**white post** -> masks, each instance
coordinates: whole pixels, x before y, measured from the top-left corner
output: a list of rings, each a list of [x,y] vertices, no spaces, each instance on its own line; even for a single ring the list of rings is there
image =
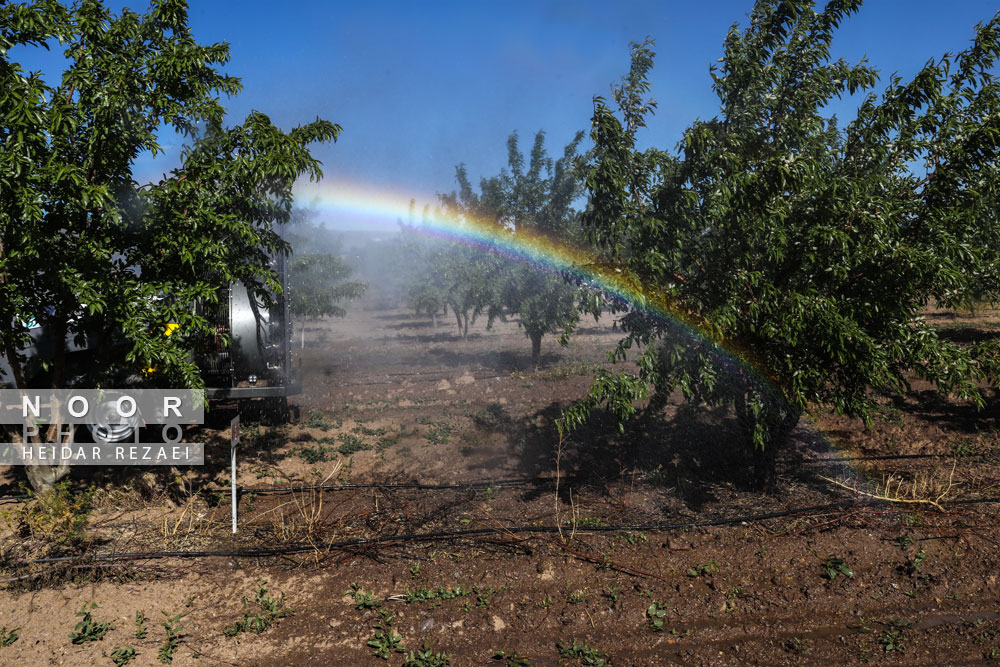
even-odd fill
[[[304,349],[304,325],[303,325],[300,330],[301,338],[301,349]]]
[[[236,449],[240,439],[240,419],[238,414],[231,422],[231,490],[232,512],[232,530],[233,534],[237,534],[237,483],[236,478],[237,474],[236,461]]]

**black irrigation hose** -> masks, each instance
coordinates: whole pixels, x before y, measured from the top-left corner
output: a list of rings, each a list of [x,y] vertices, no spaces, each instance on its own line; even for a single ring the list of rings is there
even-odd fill
[[[524,478],[514,479],[447,484],[395,483],[354,483],[277,487],[262,487],[258,488],[246,487],[238,489],[239,494],[258,494],[283,493],[299,491],[316,490],[378,489],[382,488],[397,489],[445,490],[451,489],[511,486],[536,482],[548,482],[552,481],[545,478]],[[231,493],[231,487],[204,489],[205,493]]]
[[[192,551],[164,551],[96,554],[82,558],[75,556],[53,557],[34,559],[29,562],[38,564],[67,562],[81,560],[140,560],[164,558],[194,558],[217,557],[249,558],[288,555],[318,551],[316,545],[289,545],[281,548],[248,550]],[[659,532],[689,528],[741,524],[830,509],[839,509],[856,506],[856,501],[840,501],[823,505],[796,508],[763,514],[681,523],[602,526],[577,528],[577,532],[611,532],[632,531]],[[522,526],[419,533],[351,540],[331,543],[325,547],[329,550],[398,542],[429,541],[487,535],[501,533],[556,533],[568,529],[555,526]],[[946,501],[942,504],[969,504],[1000,503],[1000,497]]]
[[[933,453],[925,454],[909,454],[837,457],[824,459],[822,458],[798,460],[784,459],[779,462],[790,464],[804,463],[809,464],[884,460],[938,458],[954,458],[970,464],[1000,462],[1000,456],[993,453],[961,455],[950,453],[937,454]]]

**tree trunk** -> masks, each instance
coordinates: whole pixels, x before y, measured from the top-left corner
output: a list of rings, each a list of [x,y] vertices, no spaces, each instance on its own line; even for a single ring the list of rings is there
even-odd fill
[[[438,315],[436,311],[437,310],[435,310],[431,312],[432,321],[432,325],[435,330],[437,329],[438,325]]]
[[[68,330],[68,318],[64,316],[56,316],[51,321],[48,328],[55,346],[52,365],[52,373],[49,379],[52,389],[62,388],[66,371],[67,355],[65,342]],[[36,493],[41,493],[51,490],[56,483],[68,475],[70,471],[69,462],[62,461],[56,464],[33,464],[25,466],[26,475]],[[59,419],[55,419],[45,429],[34,428],[36,434],[29,439],[35,444],[54,443],[57,447],[63,443],[63,422]],[[49,397],[54,411],[57,407],[57,402],[54,397]],[[72,441],[74,429],[71,427],[68,440]]]
[[[543,334],[539,333],[529,333],[529,337],[531,341],[532,351],[531,361],[533,368],[537,369],[539,363],[541,350],[541,345]]]
[[[43,493],[52,490],[57,482],[64,478],[69,472],[69,464],[65,462],[55,465],[38,464],[25,466],[25,471],[29,481],[33,489],[36,493]]]
[[[766,407],[760,417],[755,417],[750,407],[751,392],[756,390],[747,389],[735,405],[737,418],[744,431],[746,445],[750,450],[753,463],[753,485],[764,492],[774,492],[777,487],[776,463],[778,451],[784,447],[790,434],[797,424],[802,412],[786,402],[783,396],[771,396],[769,391],[765,399]],[[767,432],[766,441],[763,447],[756,445],[753,438],[754,431],[758,423],[759,418]]]
[[[42,493],[52,490],[56,483],[68,475],[70,471],[69,461],[61,461],[56,464],[31,463],[25,465],[25,473],[35,492]],[[44,445],[52,444],[58,450],[63,443],[63,422],[56,417],[47,427],[38,427],[34,422],[33,418],[29,417],[28,428],[34,432],[25,439],[30,443]],[[48,401],[54,415],[59,408],[59,404],[54,396],[50,396]],[[75,427],[70,426],[66,442],[72,443]]]

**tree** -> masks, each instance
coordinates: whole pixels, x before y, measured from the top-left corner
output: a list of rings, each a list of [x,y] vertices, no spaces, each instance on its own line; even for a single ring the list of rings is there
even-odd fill
[[[418,314],[424,312],[432,316],[433,327],[437,328],[437,313],[450,309],[455,318],[459,334],[463,339],[467,338],[470,325],[495,301],[496,277],[501,267],[499,257],[481,249],[442,239],[428,238],[422,235],[420,226],[412,224],[400,225],[407,251],[406,264],[414,269],[407,295],[408,301]],[[425,223],[429,213],[425,207]],[[442,215],[439,208],[435,214]]]
[[[995,67],[1000,49],[1000,15],[977,27],[972,45],[957,56],[932,60],[908,83],[893,75],[880,95],[869,92],[853,120],[842,128],[823,111],[832,98],[875,87],[878,73],[864,61],[855,65],[831,60],[829,50],[835,29],[861,6],[858,0],[833,0],[820,12],[807,0],[759,0],[744,31],[732,26],[712,78],[722,106],[719,117],[693,123],[682,135],[678,154],[637,149],[637,133],[656,105],[647,98],[652,43],[633,44],[631,72],[614,91],[615,108],[596,97],[592,136],[596,145],[587,180],[590,198],[583,222],[589,239],[623,268],[644,309],[625,315],[617,358],[639,344],[638,373],[600,376],[587,399],[566,412],[564,426],[578,426],[595,406],[604,405],[626,420],[643,404],[655,412],[678,387],[689,402],[733,406],[755,460],[756,481],[766,487],[775,483],[775,454],[809,404],[829,405],[839,412],[871,422],[879,394],[905,390],[912,373],[981,406],[978,382],[992,373],[985,349],[942,340],[920,315],[930,300],[953,305],[973,291],[997,295],[1000,96]]]
[[[279,287],[270,259],[288,250],[274,226],[288,220],[292,202],[291,184],[301,173],[320,178],[319,163],[308,153],[311,142],[335,140],[341,127],[320,119],[284,133],[256,110],[239,126],[223,127],[225,109],[216,95],[238,93],[240,81],[215,69],[229,60],[227,44],[198,45],[190,33],[184,0],[154,0],[144,16],[126,9],[115,17],[97,0],[83,0],[68,8],[53,0],[0,6],[0,226],[0,345],[11,375],[3,379],[17,387],[106,386],[114,369],[156,367],[166,382],[193,388],[204,385],[188,353],[195,341],[214,334],[213,324],[189,306],[195,301],[216,302],[221,288],[239,279],[259,294]],[[133,162],[144,150],[159,154],[158,133],[167,125],[193,141],[182,154],[182,165],[158,183],[140,185],[133,179]],[[11,49],[48,48],[56,42],[63,46],[67,64],[60,80],[50,86],[39,72],[27,72],[11,58]],[[40,323],[53,345],[29,359],[22,351],[30,341],[28,322]],[[50,485],[67,470],[41,466],[27,469],[36,489]],[[74,367],[65,342],[88,339],[96,353]],[[173,336],[162,335],[166,321],[181,325]]]
[[[501,238],[509,236],[514,242],[524,242],[540,237],[567,243],[575,242],[579,234],[578,214],[571,208],[573,202],[582,190],[573,168],[577,148],[583,137],[582,131],[566,146],[562,157],[554,162],[546,155],[543,131],[536,134],[526,171],[524,155],[518,149],[518,136],[516,132],[507,139],[508,167],[497,176],[481,180],[479,193],[474,192],[464,167],[460,165],[456,171],[460,191],[441,197],[445,210],[456,216],[473,220],[492,228],[492,232]],[[485,275],[492,289],[479,289],[477,295],[481,308],[485,306],[491,324],[499,317],[518,315],[520,325],[531,342],[533,365],[538,366],[543,336],[554,333],[569,334],[578,322],[577,287],[559,275],[525,263],[496,262],[496,255],[491,255],[493,262],[486,262],[477,275]],[[479,284],[470,277],[469,285]]]
[[[361,297],[367,288],[367,282],[346,280],[353,274],[353,269],[340,258],[329,254],[294,255],[290,261],[290,306],[293,313],[300,316],[317,318],[325,316],[346,317],[346,312],[339,302]]]
[[[355,271],[342,257],[340,237],[327,228],[310,222],[311,212],[297,209],[292,212],[292,221],[284,231],[283,236],[291,247],[292,255],[289,261],[289,302],[292,313],[297,316],[318,318],[326,316],[345,317],[346,311],[340,302],[360,298],[368,288],[367,282],[348,280]]]

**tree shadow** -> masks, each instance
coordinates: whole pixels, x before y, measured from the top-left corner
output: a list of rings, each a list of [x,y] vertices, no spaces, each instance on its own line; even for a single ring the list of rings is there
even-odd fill
[[[463,340],[459,334],[448,331],[442,331],[431,334],[416,334],[418,335],[398,334],[390,339],[396,342],[415,343],[424,345],[438,343],[451,343],[460,342]],[[471,341],[477,340],[483,336],[478,333],[471,333],[466,340]],[[429,353],[435,353],[435,350],[430,350]]]
[[[409,320],[396,324],[388,324],[383,326],[384,329],[392,330],[413,329],[421,329],[432,328],[432,323],[430,322],[420,320],[414,321]]]
[[[755,486],[752,452],[740,444],[745,437],[729,409],[692,406],[676,410],[669,418],[655,414],[634,418],[620,433],[615,416],[599,411],[584,425],[564,439],[560,466],[562,494],[579,487],[610,489],[619,486],[623,477],[659,488],[691,511],[699,512],[716,503],[727,504],[736,492],[760,499],[764,494]],[[526,475],[542,479],[554,475],[558,434],[555,424],[565,405],[553,403],[513,424],[510,432],[521,471]],[[815,454],[830,451],[822,435],[800,425],[779,453],[778,474],[783,481],[777,492],[780,497],[792,482],[830,500],[842,498],[843,494],[818,477],[816,468],[805,464],[816,459]],[[551,490],[551,484],[540,485],[526,492],[526,501]]]
[[[429,325],[431,321],[427,318],[419,318],[409,313],[392,313],[390,314],[374,315],[373,319],[389,321],[399,321],[404,320],[408,321],[413,320],[417,320],[425,325]]]
[[[530,373],[537,370],[531,361],[529,345],[525,345],[524,351],[496,350],[469,352],[447,348],[434,348],[425,353],[432,355],[444,366],[459,368],[475,366],[505,374],[516,372]],[[537,369],[542,369],[556,364],[564,360],[564,356],[556,352],[547,352],[540,356]],[[475,336],[480,334],[470,334],[470,341]]]
[[[937,330],[938,336],[942,339],[959,344],[972,344],[992,341],[1000,338],[1000,330],[991,329],[987,329],[971,326],[959,326],[957,327],[945,327]]]
[[[934,389],[914,389],[903,395],[894,395],[890,397],[895,408],[911,417],[936,425],[945,430],[968,434],[976,434],[985,430],[995,430],[1000,427],[1000,391],[993,389],[984,389],[985,405],[981,410],[969,401],[959,402]]]

